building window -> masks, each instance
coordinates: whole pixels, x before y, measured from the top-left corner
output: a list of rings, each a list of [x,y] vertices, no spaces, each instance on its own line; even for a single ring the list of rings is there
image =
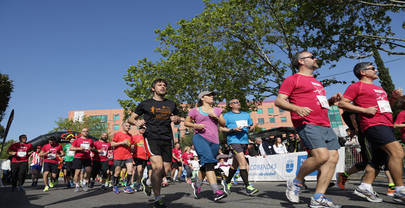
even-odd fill
[[[114,114],[113,117],[114,122],[115,121],[119,121],[120,119],[120,115],[118,114]]]
[[[285,123],[286,121],[287,123],[287,118],[285,117],[280,117],[281,122]]]
[[[259,108],[258,110],[257,108],[257,114],[262,114],[263,112],[263,110]]]
[[[272,117],[270,118],[269,119],[270,124],[271,123],[275,123],[275,119],[276,118]]]
[[[274,110],[275,109],[271,108],[266,109],[269,111],[267,112],[271,114],[274,113]]]
[[[108,117],[106,116],[108,115],[95,115],[93,116],[89,116],[92,118],[96,119],[100,119],[102,123],[103,122],[107,122]]]
[[[258,124],[264,124],[264,118],[258,118]]]
[[[118,124],[114,124],[113,127],[114,130],[119,130],[119,125]]]

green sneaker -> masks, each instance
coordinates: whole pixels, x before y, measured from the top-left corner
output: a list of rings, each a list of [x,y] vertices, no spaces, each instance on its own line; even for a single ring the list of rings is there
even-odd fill
[[[49,187],[52,188],[54,187],[54,183],[53,182],[49,182]]]
[[[45,192],[49,191],[49,186],[45,186],[45,189],[44,187],[43,192]]]
[[[164,203],[162,199],[161,199],[159,200],[158,200],[154,202],[152,207],[155,208],[167,208],[167,207]]]
[[[251,185],[250,185],[246,187],[246,191],[248,195],[251,195],[249,196],[256,194],[258,191],[259,193],[259,190],[255,188]]]

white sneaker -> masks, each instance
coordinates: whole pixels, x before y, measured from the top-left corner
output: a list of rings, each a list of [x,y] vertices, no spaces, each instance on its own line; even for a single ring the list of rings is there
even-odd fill
[[[311,198],[310,207],[313,208],[340,208],[343,206],[334,204],[331,200],[324,196],[323,196],[316,200],[312,197]]]
[[[400,190],[395,192],[393,198],[394,200],[398,202],[405,203],[405,188],[403,188]]]
[[[294,185],[293,180],[294,179],[291,179],[287,180],[287,183],[286,196],[289,201],[293,203],[299,203],[299,196],[300,188]]]
[[[366,189],[363,189],[359,186],[355,188],[354,193],[355,194],[358,196],[359,196],[368,200],[368,201],[378,203],[383,201],[383,199],[374,191],[372,191],[372,192]]]

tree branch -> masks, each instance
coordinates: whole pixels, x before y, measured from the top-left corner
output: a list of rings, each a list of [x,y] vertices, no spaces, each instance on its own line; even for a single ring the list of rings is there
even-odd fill
[[[356,0],[359,2],[365,4],[374,6],[387,7],[392,7],[405,8],[405,5],[401,5],[401,4],[405,4],[405,1],[391,0],[390,1],[395,3],[397,4],[384,4],[369,2],[360,0]]]

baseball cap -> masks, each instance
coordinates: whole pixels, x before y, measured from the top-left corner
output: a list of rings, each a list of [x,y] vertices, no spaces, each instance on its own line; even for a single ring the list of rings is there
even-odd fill
[[[215,95],[216,93],[212,91],[202,91],[198,96],[199,101],[203,96],[210,95],[210,94]]]
[[[290,136],[294,136],[296,135],[292,133],[290,134],[288,135]]]

